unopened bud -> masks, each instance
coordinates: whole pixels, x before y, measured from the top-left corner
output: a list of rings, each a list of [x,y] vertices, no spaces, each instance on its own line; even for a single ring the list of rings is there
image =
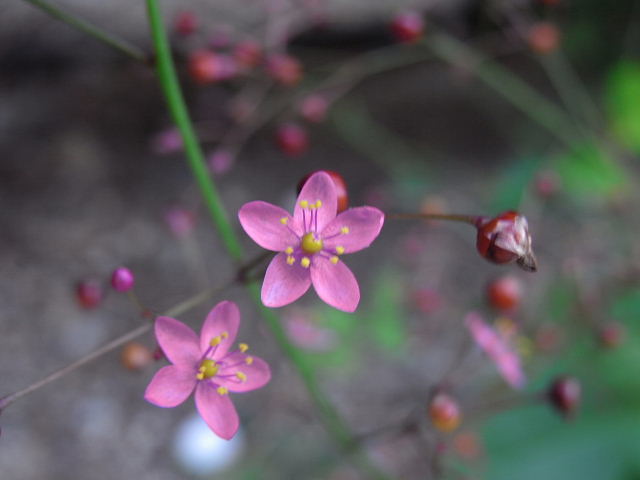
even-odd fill
[[[344,211],[348,208],[349,200],[346,182],[340,173],[330,170],[321,170],[330,176],[334,184],[335,190],[337,197],[337,213],[340,213]],[[312,174],[317,172],[311,172],[303,177],[299,182],[297,186],[297,194],[299,195],[304,185]]]
[[[391,23],[391,31],[394,37],[398,42],[405,43],[415,43],[422,37],[424,30],[424,22],[422,17],[418,12],[412,11],[408,11],[397,14],[393,19]]]
[[[307,133],[305,129],[298,125],[293,123],[282,124],[277,130],[276,135],[276,143],[285,154],[292,157],[299,156],[307,150],[309,141]]]
[[[103,290],[101,284],[97,281],[92,279],[90,280],[84,280],[79,282],[76,286],[76,300],[81,307],[87,309],[92,309],[97,307],[101,302],[103,298]]]
[[[151,364],[154,360],[153,352],[147,347],[137,342],[130,342],[124,346],[121,352],[121,362],[123,366],[129,370],[139,370]]]
[[[134,285],[135,281],[134,275],[128,268],[124,267],[119,267],[112,273],[111,280],[111,284],[114,289],[119,292],[126,292],[132,289]]]
[[[491,306],[500,311],[511,311],[517,308],[522,298],[523,290],[521,281],[516,277],[512,275],[506,275],[492,281],[488,286],[487,291],[487,297]]]
[[[571,417],[575,412],[580,404],[581,396],[581,387],[580,383],[576,378],[568,376],[563,376],[554,380],[548,392],[548,397],[553,407],[567,418]]]
[[[494,263],[503,264],[516,261],[520,267],[526,271],[533,272],[537,271],[537,262],[533,252],[531,239],[526,218],[514,211],[507,211],[492,219],[479,218],[476,224],[478,229],[477,236],[477,249],[481,256]]]
[[[268,74],[279,83],[285,86],[292,86],[298,83],[302,76],[302,67],[299,61],[295,58],[289,55],[283,54],[276,54],[271,56],[267,59],[266,68]]]
[[[456,400],[448,394],[443,392],[437,392],[431,399],[428,406],[428,414],[434,426],[439,430],[446,433],[455,430],[459,425],[461,421],[460,409]]]

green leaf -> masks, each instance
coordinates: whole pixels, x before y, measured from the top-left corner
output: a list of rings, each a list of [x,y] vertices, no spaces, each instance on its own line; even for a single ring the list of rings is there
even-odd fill
[[[624,144],[637,153],[640,153],[640,62],[624,60],[614,66],[608,76],[606,87],[606,104],[612,127],[615,134]]]

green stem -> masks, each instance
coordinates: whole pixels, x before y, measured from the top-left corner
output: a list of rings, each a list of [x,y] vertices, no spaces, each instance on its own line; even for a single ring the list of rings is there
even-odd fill
[[[172,116],[182,135],[187,158],[214,223],[221,235],[228,253],[236,260],[240,260],[242,256],[240,244],[232,229],[223,206],[213,182],[206,169],[202,153],[199,146],[184,102],[171,56],[161,13],[156,0],[146,0],[152,35],[156,51],[158,76]],[[290,342],[278,318],[273,312],[262,305],[258,288],[253,282],[248,287],[252,300],[259,306],[276,342],[285,356],[297,369],[310,396],[321,414],[321,418],[328,432],[345,452],[358,454],[352,436],[339,414],[319,385],[313,371],[304,360],[303,356]],[[368,462],[365,456],[357,455],[353,457],[362,468],[366,468],[372,478],[386,478]]]
[[[24,0],[43,11],[49,15],[67,24],[109,46],[140,62],[147,62],[148,58],[142,50],[131,44],[110,34],[103,31],[89,22],[81,18],[67,12],[60,7],[44,0]]]
[[[182,136],[186,158],[198,185],[201,194],[226,249],[234,260],[239,261],[242,256],[242,249],[228,219],[227,215],[216,188],[210,178],[203,153],[198,142],[179,84],[172,57],[161,13],[156,0],[146,0],[152,35],[156,53],[156,63],[157,73],[170,113]]]
[[[571,120],[566,113],[511,72],[499,64],[490,60],[462,42],[444,33],[434,33],[428,36],[424,44],[437,56],[449,63],[471,70],[474,75],[541,126],[546,129],[561,142],[573,150],[579,138]]]

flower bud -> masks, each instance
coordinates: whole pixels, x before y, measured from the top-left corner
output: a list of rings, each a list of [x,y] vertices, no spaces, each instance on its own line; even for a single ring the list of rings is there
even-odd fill
[[[237,67],[233,58],[227,55],[217,53],[207,50],[198,50],[191,54],[188,61],[188,66],[189,72],[193,80],[200,84],[207,84],[228,79],[234,77],[237,73]]]
[[[276,54],[271,56],[267,59],[266,68],[268,74],[275,80],[282,85],[287,86],[292,86],[298,83],[302,76],[302,67],[299,61],[295,58],[289,55],[283,54]]]
[[[232,167],[234,163],[235,159],[231,152],[227,150],[221,149],[217,149],[210,154],[207,159],[208,166],[212,173],[219,175],[222,175],[228,172]]]
[[[233,49],[233,56],[238,64],[245,69],[253,68],[260,62],[262,51],[260,44],[255,41],[249,39],[238,42]]]
[[[334,184],[337,197],[337,213],[340,213],[344,211],[348,208],[349,201],[347,187],[345,180],[339,173],[331,170],[322,170],[330,176]],[[311,175],[317,172],[311,172],[303,177],[299,182],[297,186],[297,194],[299,195],[304,185]]]
[[[442,392],[437,392],[431,399],[428,406],[428,414],[434,426],[439,430],[446,433],[455,430],[459,425],[461,421],[461,416],[459,407],[457,402],[453,397],[446,393]]]
[[[129,342],[122,349],[120,358],[123,366],[129,370],[139,370],[151,364],[154,360],[153,352],[147,347],[137,342]]]
[[[128,268],[124,267],[120,267],[115,269],[111,277],[111,284],[114,289],[119,292],[126,292],[132,289],[134,285],[135,279],[133,274]]]
[[[556,378],[548,391],[548,398],[553,407],[567,418],[571,417],[578,408],[581,398],[581,387],[580,383],[576,378],[568,376],[564,376]]]
[[[307,121],[313,123],[321,123],[325,118],[329,107],[329,103],[325,96],[318,94],[313,94],[304,98],[300,104],[299,109],[300,115]]]
[[[518,278],[512,275],[506,275],[492,281],[488,286],[487,291],[487,297],[491,306],[500,311],[511,311],[519,306],[522,296],[522,283]]]
[[[492,219],[479,218],[476,224],[478,229],[477,236],[477,249],[481,256],[497,264],[503,264],[516,261],[520,267],[526,271],[533,272],[537,271],[537,263],[532,248],[530,235],[528,229],[528,223],[525,217],[514,211],[507,211]]]
[[[80,281],[76,286],[76,300],[81,307],[87,309],[92,309],[97,307],[101,302],[103,298],[103,290],[101,285],[98,281],[92,279]]]
[[[414,11],[408,11],[397,14],[393,19],[391,23],[391,32],[396,40],[401,43],[415,43],[422,37],[424,30],[424,23],[421,15]]]
[[[182,11],[177,14],[174,21],[174,28],[177,33],[183,36],[187,36],[195,32],[198,26],[198,21],[196,16],[193,12],[189,11]]]
[[[308,136],[306,130],[297,124],[291,123],[281,125],[277,130],[276,135],[276,142],[280,149],[288,156],[298,156],[305,152],[308,146]]]
[[[558,27],[552,23],[548,22],[538,22],[530,27],[527,40],[532,51],[539,54],[547,54],[557,49],[560,39],[560,33]]]

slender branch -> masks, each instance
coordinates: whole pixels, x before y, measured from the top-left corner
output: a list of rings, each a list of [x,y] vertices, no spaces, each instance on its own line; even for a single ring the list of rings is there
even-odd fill
[[[139,48],[122,39],[118,38],[114,35],[106,32],[100,29],[91,23],[81,18],[66,11],[62,8],[54,4],[44,0],[23,0],[29,3],[43,11],[49,15],[74,28],[117,50],[133,59],[141,62],[148,63],[149,59],[145,53]]]
[[[468,69],[479,79],[542,127],[546,129],[561,142],[573,150],[580,137],[574,127],[570,117],[561,109],[545,97],[533,89],[525,82],[496,62],[487,59],[484,55],[451,36],[443,33],[431,33],[423,44],[437,56],[448,63]]]
[[[416,214],[388,214],[386,217],[390,219],[415,220],[442,220],[453,221],[471,224],[471,225],[476,226],[479,218],[482,217],[472,215],[450,214],[422,213],[418,213]]]

